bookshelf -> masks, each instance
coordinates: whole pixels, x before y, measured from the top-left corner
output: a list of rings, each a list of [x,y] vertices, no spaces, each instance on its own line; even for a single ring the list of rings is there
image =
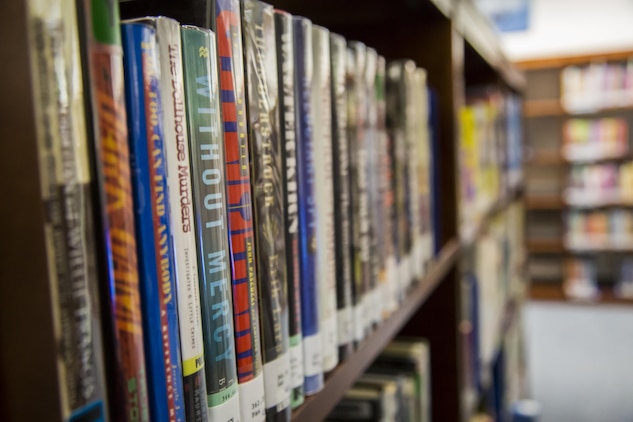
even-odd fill
[[[466,88],[482,84],[495,84],[520,94],[525,87],[525,77],[503,55],[493,30],[469,0],[396,0],[391,2],[352,0],[343,2],[335,0],[309,1],[272,0],[272,4],[291,13],[305,16],[351,40],[359,40],[375,48],[388,59],[411,58],[428,71],[429,84],[439,97],[439,150],[437,154],[442,193],[438,203],[440,252],[425,277],[415,285],[398,311],[380,325],[352,356],[329,374],[322,392],[310,398],[293,413],[293,421],[322,421],[346,391],[394,336],[403,334],[427,337],[431,345],[431,381],[433,421],[467,421],[475,409],[463,403],[459,357],[463,347],[459,335],[458,311],[460,307],[458,262],[464,252],[485,230],[492,218],[524,195],[522,188],[514,189],[501,196],[484,216],[471,238],[459,240],[457,220],[457,141],[459,134],[458,112],[465,102]],[[0,76],[7,82],[5,94],[0,99],[1,129],[6,141],[0,147],[0,189],[6,202],[15,205],[1,208],[2,232],[6,243],[0,258],[1,280],[15,280],[6,284],[0,303],[0,421],[59,420],[55,355],[43,351],[54,350],[45,245],[33,106],[30,83],[25,0],[0,3],[0,33],[2,37],[1,50],[11,65],[0,67]],[[127,0],[120,2],[123,17],[131,17],[159,11],[187,23],[200,24],[206,19],[193,13],[199,1]],[[505,316],[498,329],[503,334],[512,316]],[[33,406],[33,380],[37,380],[38,402]],[[509,315],[516,313],[516,306],[508,303]]]
[[[613,213],[630,214],[632,205],[628,197],[629,186],[616,183],[618,194],[608,195],[605,188],[577,195],[578,191],[567,188],[572,181],[572,172],[592,166],[614,167],[617,172],[633,159],[630,152],[631,138],[628,129],[633,121],[633,103],[627,100],[631,87],[625,82],[614,97],[612,93],[620,74],[623,81],[627,77],[633,50],[624,50],[586,55],[558,57],[520,62],[516,65],[525,72],[527,80],[523,113],[526,127],[526,189],[525,204],[527,212],[526,243],[530,264],[535,268],[558,267],[557,275],[544,277],[536,269],[532,277],[531,297],[540,300],[568,300],[564,293],[563,282],[565,275],[563,264],[570,259],[591,259],[598,264],[600,300],[585,303],[628,304],[630,300],[617,298],[613,293],[613,287],[618,278],[619,260],[630,256],[631,242],[585,236],[564,240],[570,225],[569,215],[605,215],[610,219]],[[593,150],[591,146],[604,145],[611,139],[587,124],[591,129],[584,146],[572,143],[572,122],[602,122],[617,120],[627,128],[624,135],[618,136],[625,148],[617,151]],[[593,87],[593,94],[588,91],[564,91],[574,81],[568,76],[575,71],[571,77],[588,78],[591,73],[595,79],[583,79],[587,85]],[[603,82],[596,82],[601,74]],[[605,264],[609,256],[614,259]],[[607,226],[614,223],[608,219]]]

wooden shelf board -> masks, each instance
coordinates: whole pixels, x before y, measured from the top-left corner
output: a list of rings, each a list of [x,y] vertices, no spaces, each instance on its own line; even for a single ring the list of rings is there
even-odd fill
[[[562,239],[553,238],[549,239],[526,239],[526,248],[528,252],[533,253],[564,253],[565,249],[563,244]]]
[[[407,294],[404,302],[399,306],[398,310],[379,326],[359,347],[347,360],[337,366],[326,378],[323,390],[316,395],[306,398],[305,403],[293,411],[292,419],[296,421],[323,421],[345,393],[408,321],[412,315],[426,300],[453,266],[459,254],[460,246],[458,240],[451,240],[442,250],[425,277]]]
[[[572,304],[585,305],[590,305],[623,304],[633,304],[633,299],[627,299],[619,298],[615,296],[611,287],[599,286],[600,298],[592,301],[587,300],[587,301],[571,299],[567,298],[562,287],[562,281],[555,283],[531,283],[529,293],[530,299],[538,301],[549,301],[564,302]]]
[[[586,64],[591,62],[628,60],[628,58],[633,56],[633,50],[623,50],[625,51],[601,52],[594,54],[590,54],[571,56],[553,57],[547,58],[518,61],[513,64],[522,70],[531,70],[553,68],[561,68],[570,65]]]
[[[530,158],[525,161],[526,164],[530,166],[553,165],[558,165],[565,164],[565,161],[562,157],[559,152],[542,152],[533,154]]]
[[[566,206],[563,200],[559,195],[552,195],[548,196],[525,196],[525,205],[526,209],[531,210],[555,210],[562,209]]]
[[[602,107],[602,108],[594,110],[580,111],[569,112],[563,107],[558,99],[548,99],[546,100],[528,100],[523,103],[523,116],[527,118],[534,117],[565,116],[583,116],[610,113],[620,111],[629,111],[633,110],[633,104],[617,106]]]

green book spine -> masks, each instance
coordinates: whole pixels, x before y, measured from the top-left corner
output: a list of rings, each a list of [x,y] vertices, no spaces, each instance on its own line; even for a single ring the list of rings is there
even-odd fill
[[[182,26],[182,39],[185,95],[189,138],[189,148],[193,186],[194,220],[197,248],[198,271],[201,302],[207,396],[208,419],[212,421],[225,422],[240,420],[240,415],[233,321],[227,214],[224,145],[219,103],[218,75],[214,35],[211,31],[191,26]]]

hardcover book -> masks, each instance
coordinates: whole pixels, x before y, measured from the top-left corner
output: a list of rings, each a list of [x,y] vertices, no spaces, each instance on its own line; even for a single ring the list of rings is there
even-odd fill
[[[336,294],[336,257],[334,247],[334,208],[332,161],[331,111],[331,75],[329,31],[321,26],[312,26],[313,72],[311,100],[311,111],[313,118],[313,137],[315,189],[317,220],[316,242],[317,254],[316,273],[319,290],[319,310],[320,328],[323,351],[323,371],[328,372],[338,364],[338,352]]]
[[[335,250],[336,258],[337,335],[339,361],[345,360],[353,350],[354,330],[352,292],[351,231],[350,183],[349,164],[347,99],[346,84],[347,46],[345,39],[341,36],[336,34],[330,34],[332,78],[331,88],[332,104],[332,163],[334,196],[336,205],[334,209]]]
[[[364,83],[364,71],[366,64],[366,46],[358,42],[350,42],[348,46],[348,103],[350,166],[352,217],[352,239],[353,281],[355,301],[355,343],[361,342],[367,335],[370,323],[368,304],[371,273],[370,256],[369,217],[369,201],[367,181],[367,152],[365,146],[365,135],[367,115],[366,98],[367,93]]]
[[[102,342],[102,334],[95,250],[95,229],[93,220],[91,166],[88,160],[88,139],[85,129],[85,115],[75,3],[69,0],[56,1],[31,1],[27,3],[30,34],[32,81],[35,109],[41,192],[45,221],[44,227],[53,313],[53,332],[58,349],[53,351],[57,361],[58,390],[62,421],[104,420],[108,418]]]
[[[280,121],[280,140],[282,148],[282,174],[284,195],[286,258],[287,297],[289,321],[288,325],[291,386],[291,407],[295,408],[304,402],[304,371],[302,331],[301,327],[300,270],[298,177],[297,142],[297,134],[295,92],[294,48],[294,39],[292,21],[292,16],[286,12],[274,10],[279,100],[278,112]]]
[[[150,25],[132,22],[122,24],[126,97],[128,113],[129,141],[139,266],[139,282],[147,364],[148,394],[152,421],[185,421],[184,410],[180,345],[172,245],[163,135],[158,56],[155,29]]]
[[[134,215],[129,157],[128,134],[123,77],[123,63],[118,3],[101,0],[84,0],[77,3],[81,24],[82,68],[86,93],[87,127],[95,147],[89,149],[93,154],[94,172],[98,190],[97,208],[100,212],[96,221],[98,228],[97,254],[101,257],[99,271],[103,275],[101,294],[104,302],[104,338],[106,342],[106,369],[110,376],[108,392],[111,420],[149,422],[145,353],[144,348]]]
[[[207,413],[205,403],[206,391],[199,287],[193,212],[192,185],[190,171],[190,162],[183,82],[181,29],[177,21],[164,17],[139,19],[155,28],[156,32],[160,71],[159,85],[161,93],[161,105],[163,116],[164,145],[169,195],[171,234],[174,256],[182,360],[184,401],[187,421],[207,422]]]
[[[265,387],[266,421],[290,421],[290,364],[288,332],[288,314],[286,268],[285,217],[282,172],[282,147],[279,135],[279,96],[273,7],[257,0],[243,0],[243,27],[247,90],[248,120],[250,143],[251,167],[255,237],[261,322],[263,368]]]
[[[249,156],[249,135],[247,131],[247,112],[245,99],[244,74],[240,4],[238,0],[215,0],[213,12],[217,45],[223,125],[224,131],[230,256],[230,267],[232,271],[233,293],[233,306],[236,346],[238,378],[240,386],[241,417],[245,421],[262,421],[265,417],[264,379],[262,373],[261,331],[260,327],[255,244]]]
[[[315,189],[315,162],[313,144],[313,120],[311,110],[311,90],[313,74],[312,61],[312,23],[303,17],[293,17],[295,72],[297,139],[299,222],[300,265],[301,285],[301,315],[304,350],[304,386],[306,395],[314,395],[323,388],[323,362],[322,345],[319,321],[319,310],[318,284],[316,276],[316,233],[317,227]]]
[[[219,99],[220,95],[214,34],[210,30],[189,26],[182,26],[182,37],[185,96],[189,141],[188,148],[191,159],[191,174],[193,193],[193,226],[197,247],[197,258],[202,314],[202,322],[205,360],[206,394],[205,406],[210,421],[235,422],[240,421],[240,411],[232,305],[229,239],[227,217],[224,143]]]

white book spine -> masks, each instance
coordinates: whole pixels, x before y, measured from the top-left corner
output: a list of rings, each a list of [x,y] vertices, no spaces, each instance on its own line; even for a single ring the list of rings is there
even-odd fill
[[[329,31],[323,27],[313,26],[313,70],[312,103],[315,162],[315,189],[317,204],[317,277],[319,288],[319,316],[323,348],[323,371],[328,371],[334,368],[338,362],[337,310],[336,301],[336,271],[334,245],[334,219],[331,122],[331,95],[330,88],[331,78]]]

